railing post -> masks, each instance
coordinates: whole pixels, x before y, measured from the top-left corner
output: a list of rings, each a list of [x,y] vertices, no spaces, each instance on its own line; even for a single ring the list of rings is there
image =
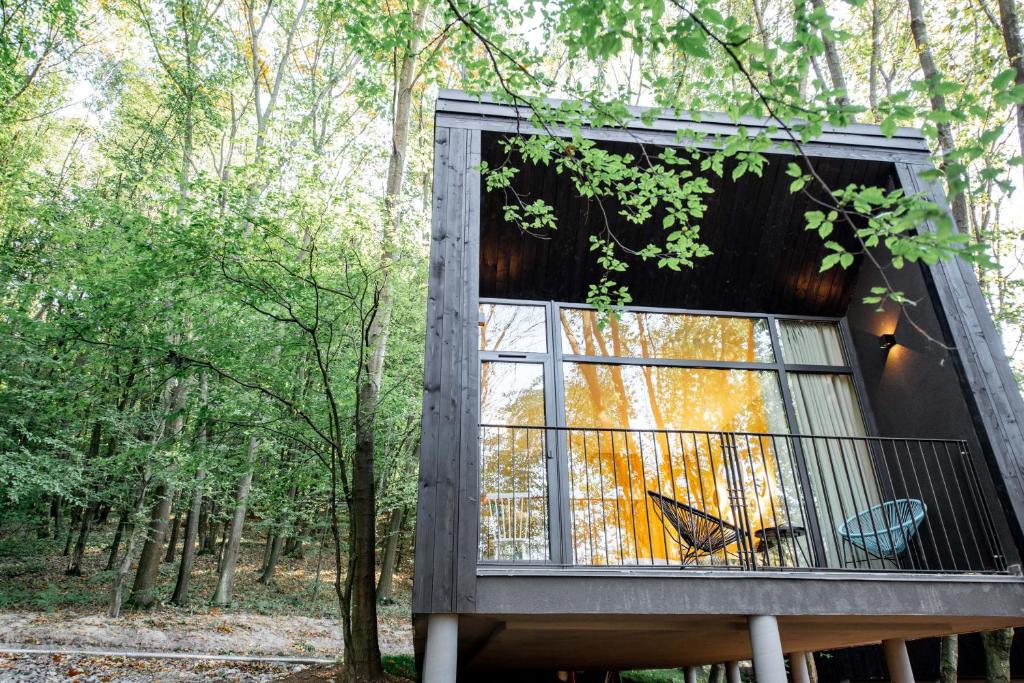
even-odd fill
[[[755,554],[752,546],[751,531],[747,510],[745,490],[741,464],[738,455],[734,433],[721,433],[720,437],[722,446],[723,456],[726,466],[730,505],[733,513],[735,525],[738,529],[737,544],[741,564],[745,569],[756,570]]]
[[[543,430],[547,463],[548,488],[547,492],[548,506],[549,550],[552,562],[557,565],[570,564],[571,555],[567,554],[567,534],[568,521],[565,516],[564,499],[568,497],[566,465],[568,451],[566,441],[567,436],[564,431],[545,426]]]

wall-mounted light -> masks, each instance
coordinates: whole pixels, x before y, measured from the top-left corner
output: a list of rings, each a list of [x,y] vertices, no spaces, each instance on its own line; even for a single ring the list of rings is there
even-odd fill
[[[895,334],[891,333],[886,334],[882,334],[878,336],[880,349],[887,352],[897,344]]]

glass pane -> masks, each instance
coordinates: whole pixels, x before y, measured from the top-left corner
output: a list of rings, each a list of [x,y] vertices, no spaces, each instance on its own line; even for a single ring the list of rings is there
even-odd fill
[[[740,563],[740,543],[735,539],[709,551],[699,551],[679,534],[680,513],[706,530],[726,525],[747,530],[744,548],[754,547],[759,530],[799,522],[799,513],[787,516],[792,497],[783,488],[794,480],[786,441],[767,434],[731,434],[722,432],[786,433],[784,407],[776,372],[577,363],[563,363],[567,421],[570,428],[567,438],[571,518],[574,560],[578,564],[611,564],[634,563],[663,564],[697,563],[734,566]],[[740,500],[732,495],[738,482],[744,494]]]
[[[865,429],[852,378],[847,375],[796,373],[789,372],[787,376],[793,399],[798,431],[805,436],[800,441],[808,467],[813,500],[823,537],[827,566],[845,568],[866,568],[887,566],[853,545],[843,542],[841,536],[831,532],[848,519],[881,502],[881,496],[868,443],[860,438],[865,436]]]
[[[843,366],[847,365],[837,323],[788,320],[779,320],[780,341],[784,363]]]
[[[673,314],[623,311],[617,316],[610,313],[603,328],[599,325],[599,316],[596,311],[583,309],[560,309],[563,354],[736,362],[774,362],[767,320],[760,318],[730,317],[685,314]]]
[[[545,425],[544,386],[543,366],[538,363],[494,362],[482,362],[481,367],[481,424],[521,425]]]
[[[482,426],[480,433],[480,558],[486,560],[545,560],[549,558],[548,521],[548,493],[544,399],[543,365],[537,364],[498,362],[483,362],[481,377],[481,422],[500,426]],[[541,425],[536,428],[522,425]]]
[[[786,374],[793,399],[798,431],[803,434],[822,436],[863,437],[866,433],[852,378],[848,375],[842,375],[790,372]]]
[[[567,425],[581,427],[742,432],[787,432],[785,416],[777,375],[774,371],[690,368],[565,362],[563,366]]]
[[[485,304],[479,305],[481,323],[479,327],[480,350],[497,351],[546,353],[547,349],[546,312],[545,307],[533,305]]]

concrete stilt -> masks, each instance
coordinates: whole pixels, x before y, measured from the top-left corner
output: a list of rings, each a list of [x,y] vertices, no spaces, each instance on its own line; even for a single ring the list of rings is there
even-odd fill
[[[458,615],[454,614],[432,614],[428,617],[427,636],[423,664],[423,683],[455,683],[457,667]]]
[[[739,662],[736,661],[726,662],[726,676],[728,683],[742,683]]]
[[[697,667],[689,666],[684,669],[686,683],[697,683]]]
[[[806,656],[804,652],[795,652],[789,654],[790,673],[793,683],[810,683],[809,672],[808,670]]]
[[[753,656],[754,671],[757,683],[787,683],[786,669],[777,620],[775,616],[766,615],[748,616],[749,630]]]
[[[910,661],[904,639],[889,639],[882,643],[891,683],[914,683],[914,679]]]

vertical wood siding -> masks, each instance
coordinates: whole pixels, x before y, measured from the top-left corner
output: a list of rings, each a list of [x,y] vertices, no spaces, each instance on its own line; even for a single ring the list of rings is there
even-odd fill
[[[439,613],[471,610],[475,579],[477,519],[476,442],[478,368],[476,339],[479,235],[479,185],[480,133],[474,130],[441,128],[435,130],[434,188],[424,375],[423,436],[421,443],[413,613]]]

